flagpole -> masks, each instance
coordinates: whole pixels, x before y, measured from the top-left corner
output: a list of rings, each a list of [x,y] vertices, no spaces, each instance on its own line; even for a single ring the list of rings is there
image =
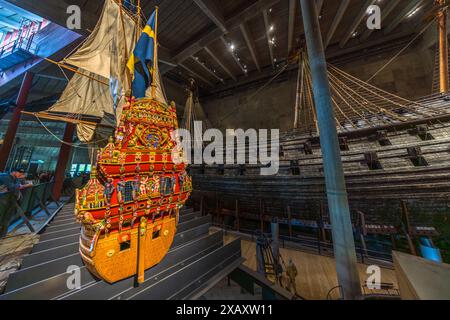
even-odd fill
[[[156,82],[155,78],[156,72],[157,62],[158,64],[157,57],[158,43],[157,39],[158,29],[158,6],[156,6],[155,9],[155,27],[154,54],[154,58],[152,72],[152,98],[156,100]]]
[[[137,40],[139,37],[140,28],[141,22],[141,1],[139,0],[137,0],[137,34],[136,32]]]

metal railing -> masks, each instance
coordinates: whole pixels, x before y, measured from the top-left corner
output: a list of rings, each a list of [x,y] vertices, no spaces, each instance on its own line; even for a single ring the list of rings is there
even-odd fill
[[[0,194],[0,238],[1,238],[7,235],[9,227],[15,224],[14,230],[25,224],[31,232],[39,232],[32,224],[31,221],[36,213],[43,211],[49,218],[53,217],[62,206],[62,204],[53,197],[53,192],[54,182],[38,184],[24,189],[16,193],[14,192],[6,192]],[[50,203],[56,203],[57,209],[52,212],[51,213],[48,207]],[[74,190],[68,190],[69,196]]]
[[[33,41],[36,33],[34,33],[29,36],[25,37],[21,36],[11,41],[4,45],[0,48],[0,58],[9,53],[13,52],[17,49],[21,49],[28,52],[33,53],[37,51],[37,44]]]
[[[291,237],[286,235],[279,235],[279,242],[281,247],[310,253],[312,252],[324,256],[334,257],[334,250],[332,242],[319,241],[317,238],[300,235],[296,235]],[[372,264],[374,263],[382,265],[384,267],[392,268],[393,261],[391,253],[367,249],[356,246],[355,249],[358,261],[359,262],[365,264]],[[226,232],[229,231],[238,232],[242,234],[247,234],[252,241],[256,240],[257,235],[261,234],[260,230],[240,228],[238,230],[235,228],[225,224],[216,223],[212,222],[214,226],[221,228]],[[267,237],[271,238],[271,233],[264,233]]]

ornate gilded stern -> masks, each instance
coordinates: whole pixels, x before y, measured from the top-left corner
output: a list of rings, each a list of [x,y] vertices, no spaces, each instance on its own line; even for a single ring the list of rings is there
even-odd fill
[[[124,109],[114,137],[109,139],[107,146],[98,152],[97,167],[92,170],[91,177],[86,186],[76,192],[75,214],[83,226],[80,238],[80,252],[87,266],[93,273],[109,282],[114,282],[133,275],[139,270],[138,281],[143,281],[143,271],[160,262],[170,248],[176,229],[179,211],[188,198],[192,190],[192,182],[186,171],[186,164],[172,160],[172,152],[177,146],[173,133],[178,127],[174,102],[167,105],[152,99],[132,99]]]

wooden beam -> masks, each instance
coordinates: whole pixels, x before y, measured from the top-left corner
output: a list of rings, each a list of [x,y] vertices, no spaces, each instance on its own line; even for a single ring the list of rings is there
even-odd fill
[[[331,25],[324,42],[324,48],[326,49],[328,46],[332,38],[346,11],[349,4],[350,4],[350,0],[344,0],[342,1],[341,1],[340,5]]]
[[[269,27],[270,29],[268,15],[267,9],[263,11],[264,22],[266,34],[267,41],[272,67],[274,67],[274,61],[273,46],[271,42],[270,34]]]
[[[173,60],[178,64],[182,62],[198,52],[215,40],[220,37],[224,35],[224,34],[220,29],[216,28],[215,29],[207,31],[206,34],[203,34],[196,39],[192,39],[188,41],[184,48],[179,51],[174,55]]]
[[[245,41],[248,48],[251,54],[254,63],[258,71],[261,72],[261,68],[256,55],[255,45],[252,37],[250,36],[249,31],[245,23],[245,22],[240,25],[240,29]]]
[[[67,8],[71,5],[73,1],[63,0],[47,0],[43,1],[27,0],[7,0],[7,2],[41,17],[59,25],[67,29],[67,21],[68,15],[66,14]],[[88,35],[87,29],[92,29],[96,24],[99,18],[99,16],[89,11],[83,11],[81,18],[81,22],[82,30],[73,30],[76,32],[84,35]]]
[[[320,16],[320,13],[322,9],[324,2],[324,0],[317,0],[317,4],[316,2],[317,8],[317,12]]]
[[[220,11],[216,6],[213,1],[195,0],[194,1],[197,5],[204,13],[207,17],[211,19],[214,23],[223,33],[227,33],[227,29],[225,24],[225,20],[222,13]]]
[[[289,56],[292,50],[294,38],[295,17],[296,7],[297,0],[289,0],[289,4],[288,23],[288,41],[287,56]]]
[[[193,61],[195,61],[200,67],[211,75],[219,81],[223,83],[224,81],[223,79],[218,76],[218,75],[208,68],[202,63],[197,59],[193,57],[191,57]]]
[[[220,28],[215,28],[195,36],[191,39],[173,56],[173,60],[177,63],[182,62],[199,51],[212,42],[225,34]],[[229,33],[237,28],[238,28],[240,24],[251,19],[261,13],[263,10],[272,6],[279,2],[281,0],[258,0],[242,10],[241,9],[230,17],[229,19],[225,21],[225,26]]]
[[[38,2],[34,0],[5,0],[8,2],[18,7],[33,13],[37,15],[61,26],[67,29],[67,20],[68,16],[66,13],[67,7],[73,4],[73,1],[65,0],[47,0]],[[82,30],[73,30],[73,31],[83,36],[87,36],[91,33],[87,30],[92,30],[99,20],[99,16],[91,11],[86,9],[82,11],[81,22]],[[161,63],[169,64],[173,66],[177,66],[173,62],[171,54],[166,48],[159,46],[159,59]],[[90,1],[85,4],[90,7],[88,9],[100,7],[100,11],[103,5],[101,4],[95,5],[95,2],[100,3],[100,1]]]
[[[388,34],[394,30],[409,14],[420,6],[425,0],[410,0],[412,1],[408,1],[408,3],[404,9],[400,11],[400,12],[392,21],[384,31],[384,34]]]
[[[212,82],[201,75],[192,70],[184,65],[185,64],[180,63],[179,66],[180,67],[184,69],[186,71],[191,74],[191,76],[195,77],[201,80],[205,83],[209,85],[211,87],[215,86],[214,85]]]
[[[390,0],[387,5],[382,11],[381,15],[382,19],[386,18],[400,2],[400,0]],[[364,33],[361,38],[362,41],[366,41],[370,35],[371,35],[374,30],[375,29],[367,29]]]
[[[369,51],[374,48],[378,48],[386,44],[394,44],[401,40],[406,38],[410,39],[414,35],[413,31],[407,31],[399,33],[393,34],[383,38],[380,38],[342,49],[337,46],[330,47],[326,54],[327,60],[332,59],[336,60],[351,54],[363,52],[365,50]],[[209,93],[212,96],[228,90],[235,90],[236,88],[243,87],[251,83],[263,81],[271,78],[279,72],[279,70],[275,70],[271,68],[263,68],[261,73],[252,73],[247,77],[239,79],[237,83],[230,83],[220,84]],[[284,71],[287,72],[298,69],[298,64],[292,64]]]
[[[356,30],[362,21],[367,15],[367,10],[369,6],[373,5],[376,1],[377,0],[366,0],[363,6],[358,14],[355,18],[352,24],[348,30],[346,32],[344,36],[340,42],[340,47],[343,48],[347,43],[352,36],[352,35]]]
[[[224,37],[220,37],[220,38],[226,48],[226,50],[228,50],[233,58],[233,59],[235,62],[239,67],[242,71],[244,73],[245,73],[245,69],[243,67],[241,63],[233,52],[230,51],[228,44]]]
[[[204,48],[204,49],[210,56],[225,72],[235,81],[237,80],[237,79],[229,69],[221,62],[211,50],[207,47]]]

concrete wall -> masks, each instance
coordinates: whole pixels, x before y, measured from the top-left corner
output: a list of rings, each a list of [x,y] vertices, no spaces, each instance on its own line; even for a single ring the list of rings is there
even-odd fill
[[[378,74],[370,83],[382,89],[408,99],[416,99],[422,97],[431,93],[435,55],[434,50],[421,50],[414,48],[401,55]],[[345,71],[362,80],[366,81],[379,70],[383,68],[391,58],[381,60],[374,57],[361,60],[351,64],[347,64],[341,67]],[[395,55],[391,53],[390,57]]]
[[[291,129],[293,125],[297,71],[293,70],[288,74],[287,81],[273,83],[261,90],[262,85],[258,88],[238,92],[233,95],[218,99],[210,98],[201,101],[206,112],[213,125],[219,129],[234,128],[268,128],[279,128],[282,132]],[[385,90],[409,99],[415,99],[431,93],[434,62],[434,50],[424,50],[417,47],[408,50],[385,68],[371,83]],[[363,58],[356,61],[338,66],[343,70],[363,80],[367,80],[390,60],[397,52],[392,52],[381,58],[376,56],[368,58]]]

